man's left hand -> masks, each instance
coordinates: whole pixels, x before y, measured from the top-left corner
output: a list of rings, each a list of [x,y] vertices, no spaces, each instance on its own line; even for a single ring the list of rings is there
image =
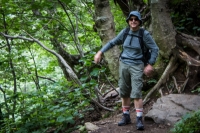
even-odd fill
[[[148,64],[149,65],[145,66],[144,70],[144,74],[148,77],[152,76],[153,74],[154,69],[152,65]]]

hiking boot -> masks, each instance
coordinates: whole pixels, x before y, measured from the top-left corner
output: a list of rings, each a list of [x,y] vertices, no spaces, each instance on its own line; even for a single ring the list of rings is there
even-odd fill
[[[130,114],[124,114],[123,112],[122,119],[118,124],[118,126],[123,126],[131,123]]]
[[[136,124],[137,130],[144,130],[144,126],[142,121],[142,117],[138,117],[138,115],[136,119]]]

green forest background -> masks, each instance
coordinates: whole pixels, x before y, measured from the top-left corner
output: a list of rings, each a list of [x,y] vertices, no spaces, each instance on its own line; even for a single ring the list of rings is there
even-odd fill
[[[109,73],[107,66],[93,64],[93,56],[102,45],[99,36],[94,27],[94,20],[95,16],[93,0],[0,0],[0,51],[1,49],[0,61],[0,132],[5,133],[41,133],[51,130],[55,132],[69,132],[81,128],[84,123],[84,114],[88,111],[95,110],[91,104],[91,100],[96,98],[95,86],[99,85],[99,80],[112,83],[117,87],[117,83]],[[199,19],[200,15],[192,16],[193,12],[197,12],[199,5],[195,4],[195,0],[189,2],[177,0],[171,3],[174,10],[171,11],[171,17],[177,30],[183,32],[196,36],[200,36],[200,24],[193,20]],[[64,74],[60,56],[61,50],[64,50],[62,58],[68,60],[72,55],[75,57],[81,56],[80,60],[76,60],[76,64],[71,65],[73,70],[79,74],[78,77],[82,84],[78,84]],[[113,1],[110,1],[111,10],[114,18],[116,33],[128,25],[125,22],[125,18],[119,7],[115,5]],[[200,88],[196,90],[200,93]],[[5,38],[6,34],[9,38]]]

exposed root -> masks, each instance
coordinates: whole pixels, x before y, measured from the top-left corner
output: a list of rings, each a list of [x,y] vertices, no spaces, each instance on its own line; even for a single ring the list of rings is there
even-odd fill
[[[197,83],[197,84],[193,86],[191,90],[194,90],[199,84],[200,86],[200,82]]]
[[[185,87],[186,86],[189,79],[188,77],[181,86],[180,89],[180,93],[182,93],[184,91]]]
[[[184,51],[180,49],[176,48],[178,49],[176,49],[173,51],[177,53],[176,54],[180,59],[184,61],[190,66],[200,66],[200,61],[194,58],[189,55]]]
[[[99,107],[106,110],[110,111],[114,111],[114,109],[108,108],[100,104],[100,103],[93,99],[91,99],[92,101],[93,102]]]
[[[170,74],[175,71],[178,66],[177,59],[176,57],[171,57],[171,58],[168,65],[165,70],[163,74],[157,83],[149,92],[146,96],[143,101],[143,104],[146,104],[147,100],[153,92],[159,88],[162,84],[166,82],[169,77]]]
[[[179,94],[180,92],[180,90],[176,81],[176,78],[173,76],[172,76],[175,86],[178,92]]]

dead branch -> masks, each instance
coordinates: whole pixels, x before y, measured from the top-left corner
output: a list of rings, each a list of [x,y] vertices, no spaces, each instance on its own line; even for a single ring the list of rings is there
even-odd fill
[[[196,37],[192,36],[182,33],[178,32],[176,36],[176,40],[178,44],[183,46],[187,46],[195,51],[200,55],[200,46],[199,48],[200,44],[200,37]]]
[[[193,86],[191,90],[194,90],[199,84],[200,86],[200,82],[198,83],[197,84]]]
[[[162,89],[165,87],[163,87],[159,89],[159,94],[160,92],[162,98],[163,94]]]
[[[180,90],[176,81],[176,79],[173,75],[172,78],[174,82],[176,88],[178,92],[179,94],[180,92]]]
[[[94,87],[96,96],[97,96],[98,102],[100,102],[100,99],[98,94],[100,94],[102,96],[101,92],[99,90],[98,86],[96,86]]]
[[[104,74],[106,78],[106,79],[109,83],[113,89],[110,91],[114,90],[119,94],[118,92],[112,84],[105,73]],[[109,93],[108,91],[107,93]]]
[[[50,78],[42,76],[38,76],[39,78],[46,79],[50,81],[55,83],[56,81]]]
[[[100,93],[101,91],[102,90],[105,83],[104,82],[100,89]]]
[[[168,83],[165,84],[169,94],[171,93],[171,89],[170,91],[169,88],[167,84]]]
[[[186,78],[187,77],[189,76],[189,67],[190,66],[186,65],[186,70],[184,74]]]
[[[114,111],[114,109],[111,109],[106,107],[102,105],[98,102],[96,100],[92,99],[92,103],[93,102],[100,107],[106,110],[110,111]]]
[[[188,66],[200,66],[200,61],[195,59],[189,55],[184,51],[181,49],[177,47],[173,50],[174,55],[175,55],[180,59],[186,62]]]
[[[181,86],[180,89],[181,94],[184,90],[185,88],[185,86],[186,86],[189,79],[188,77]]]

